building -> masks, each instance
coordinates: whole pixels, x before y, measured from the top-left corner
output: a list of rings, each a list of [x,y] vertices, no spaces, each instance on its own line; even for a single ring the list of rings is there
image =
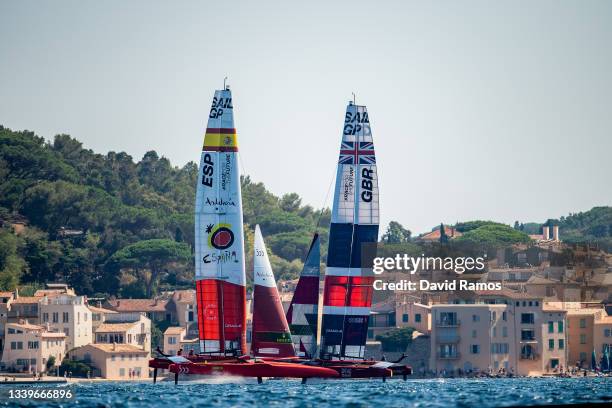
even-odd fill
[[[605,312],[602,308],[597,309],[593,308],[571,308],[567,310],[568,348],[568,364],[579,368],[588,369],[591,367],[591,356],[594,349],[595,320],[605,316]]]
[[[14,298],[13,292],[0,292],[0,353],[2,352],[4,346],[4,342],[5,326],[8,321],[8,316],[10,309],[11,303]],[[0,354],[0,360],[2,355]]]
[[[432,327],[431,310],[431,306],[421,304],[412,302],[398,302],[396,305],[396,319],[397,327],[411,327],[420,332],[426,334],[430,333]]]
[[[92,314],[92,330],[95,334],[96,329],[103,323],[107,320],[107,316],[111,314],[119,314],[116,311],[100,307],[88,306]]]
[[[42,297],[46,296],[50,297],[58,295],[65,294],[76,296],[76,292],[66,284],[60,283],[47,283],[45,289],[38,290],[34,293],[34,297]]]
[[[107,315],[106,321],[98,326],[95,332],[95,344],[110,344],[115,343],[120,344],[131,345],[147,352],[150,353],[151,349],[151,320],[142,314],[138,313],[119,313]]]
[[[515,334],[512,330],[512,321],[506,310],[508,306],[501,304],[468,304],[452,305],[432,305],[431,310],[432,322],[430,368],[438,373],[443,372],[447,373],[498,372],[501,368],[507,372],[516,372],[516,368],[514,356],[515,347]]]
[[[40,322],[43,324],[48,324],[53,331],[63,332],[66,336],[66,344],[67,350],[85,345],[93,342],[92,331],[92,314],[87,305],[85,296],[78,296],[67,293],[62,293],[40,298]]]
[[[181,327],[186,327],[197,322],[197,313],[196,308],[197,306],[195,290],[175,290],[168,304],[168,308],[176,318],[176,323]]]
[[[149,378],[149,370],[148,365],[149,353],[141,348],[128,344],[120,344],[113,343],[109,344],[89,344],[78,348],[70,352],[70,359],[82,361],[95,367],[99,372],[94,374],[100,375],[103,378],[117,380],[140,380]]]
[[[8,322],[18,322],[24,319],[33,324],[38,324],[39,320],[39,305],[42,298],[38,297],[29,297],[19,296],[17,292],[10,305],[10,309],[8,312]]]
[[[602,355],[607,351],[612,361],[612,316],[608,316],[600,315],[598,319],[594,323],[594,332],[593,336],[594,350],[596,356],[597,364],[599,367]]]
[[[184,327],[168,327],[164,333],[163,348],[164,353],[171,355],[176,355],[178,351],[182,348],[180,343],[184,341],[187,332]]]
[[[428,242],[439,242],[441,238],[441,230],[440,226],[436,226],[431,232],[423,234],[416,239]],[[444,231],[447,237],[450,239],[461,237],[463,234],[450,225],[444,225]]]
[[[46,327],[30,324],[26,321],[22,321],[18,323],[7,323],[6,325],[4,350],[2,356],[2,365],[4,370],[9,370],[22,371],[34,373],[41,373],[47,371],[46,364],[52,356],[54,360],[54,366],[60,365],[65,354],[65,339],[66,337],[64,333],[52,332]]]
[[[154,321],[162,321],[171,322],[176,320],[168,306],[168,299],[110,299],[105,303],[104,307],[121,313],[143,313],[150,319]]]

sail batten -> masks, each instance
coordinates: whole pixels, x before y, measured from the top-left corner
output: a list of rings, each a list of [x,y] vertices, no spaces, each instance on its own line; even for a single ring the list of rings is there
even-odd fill
[[[368,113],[366,107],[349,103],[346,111],[337,170],[328,251],[324,291],[321,348],[321,358],[350,357],[362,358],[364,354],[369,316],[372,300],[372,288],[373,278],[371,264],[366,260],[371,258],[371,254],[362,253],[365,244],[377,243],[379,222],[378,191],[378,181],[375,154]]]
[[[273,272],[270,263],[267,251],[259,225],[255,225],[254,260],[253,337],[251,347],[253,355],[257,357],[272,357],[283,358],[295,356],[291,338],[291,333],[285,315]]]
[[[196,193],[195,216],[195,265],[196,292],[198,307],[198,325],[201,351],[207,353],[246,353],[246,285],[243,232],[242,197],[241,199],[237,135],[234,123],[231,90],[225,89],[215,91],[201,154]]]

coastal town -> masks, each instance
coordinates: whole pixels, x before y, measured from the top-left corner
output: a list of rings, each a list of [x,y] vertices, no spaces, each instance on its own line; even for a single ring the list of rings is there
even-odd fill
[[[500,291],[394,292],[373,304],[370,312],[366,358],[394,360],[401,357],[412,367],[414,377],[441,376],[537,376],[590,375],[609,371],[612,346],[612,302],[612,255],[589,245],[567,245],[560,241],[558,229],[545,227],[542,234],[531,236],[536,244],[514,246],[499,251],[482,274],[462,275],[463,279],[481,282],[502,282]],[[18,377],[80,377],[113,380],[147,380],[150,376],[148,361],[160,351],[167,355],[199,353],[198,318],[195,290],[187,289],[164,292],[151,299],[89,299],[64,283],[49,283],[28,297],[18,291],[0,293],[0,375],[7,379]],[[280,295],[286,311],[293,294],[296,280],[279,282]],[[388,344],[384,337],[393,331],[411,336],[404,343]],[[418,271],[412,279],[440,279],[441,271]],[[564,266],[555,266],[554,258],[569,251],[573,254],[572,262]],[[247,300],[247,343],[251,340],[252,310],[250,294]],[[422,240],[437,240],[439,233],[421,235]],[[445,227],[454,237],[452,227]]]

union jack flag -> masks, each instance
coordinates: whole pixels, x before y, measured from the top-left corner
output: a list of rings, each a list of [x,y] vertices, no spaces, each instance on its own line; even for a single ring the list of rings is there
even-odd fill
[[[339,163],[342,164],[376,164],[374,145],[372,142],[358,142],[342,141],[341,145]]]

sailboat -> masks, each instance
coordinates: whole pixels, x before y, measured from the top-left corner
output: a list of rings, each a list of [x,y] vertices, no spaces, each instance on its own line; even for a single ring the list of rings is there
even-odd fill
[[[378,362],[364,359],[369,317],[372,302],[373,288],[372,262],[375,257],[379,226],[379,198],[376,159],[369,117],[366,107],[357,105],[351,100],[346,109],[337,170],[325,276],[321,340],[319,364],[337,370],[342,377],[358,378],[371,377],[390,377],[394,371],[406,377],[411,371],[409,367],[387,362]]]
[[[291,334],[287,323],[261,231],[257,224],[255,231],[254,255],[253,337],[251,347],[252,360],[247,356],[239,357],[234,360],[218,361],[213,360],[196,362],[185,359],[179,360],[175,359],[169,367],[170,372],[175,373],[175,382],[178,382],[178,374],[213,376],[221,375],[245,377],[256,377],[259,383],[263,382],[263,377],[286,377],[301,378],[304,384],[307,378],[332,378],[339,377],[337,370],[317,365],[300,364],[297,360],[292,362],[296,357],[291,340]]]
[[[315,233],[311,243],[297,284],[289,307],[287,311],[287,320],[291,331],[294,348],[297,355],[301,358],[311,359],[315,356],[317,347],[318,321],[318,315],[320,267],[320,240],[319,235]]]
[[[287,320],[284,311],[261,231],[259,225],[256,224],[254,244],[254,264],[253,329],[251,348],[252,355],[256,357],[281,359],[286,358],[296,357]]]
[[[165,364],[168,370],[175,374],[175,384],[181,374],[212,376],[225,375],[248,377],[257,377],[260,383],[263,377],[294,377],[301,378],[338,376],[336,371],[320,367],[308,367],[293,363],[258,360],[252,361],[247,354],[246,341],[246,285],[243,219],[237,136],[234,124],[232,95],[229,87],[224,85],[224,89],[216,91],[213,99],[200,160],[195,207],[195,272],[200,352],[197,356],[169,356],[152,360],[149,365],[155,368],[159,365],[157,360],[166,360]],[[273,277],[261,233],[257,228],[258,237],[255,250],[264,251],[263,261],[255,260],[256,271],[260,272],[256,293],[261,293],[260,305],[271,304],[275,307],[266,279]],[[283,331],[281,337],[287,340],[287,345],[275,343],[275,347],[266,347],[266,341],[261,342],[256,354],[278,351],[278,357],[288,348],[292,351],[289,334]],[[280,312],[266,317],[269,321],[260,324],[264,329],[269,328],[271,333],[280,326],[288,327],[281,305]]]

